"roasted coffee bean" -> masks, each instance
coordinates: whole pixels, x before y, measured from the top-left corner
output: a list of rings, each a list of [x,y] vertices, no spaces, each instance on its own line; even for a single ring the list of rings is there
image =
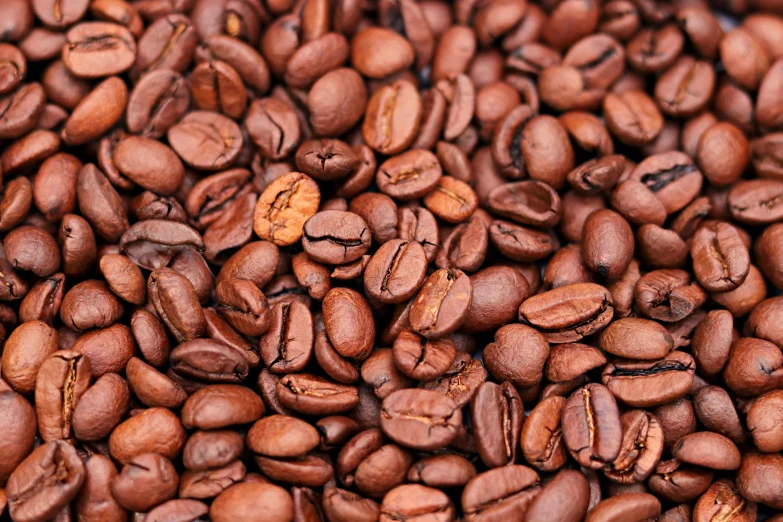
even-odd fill
[[[403,302],[412,297],[424,281],[426,274],[427,259],[424,249],[418,242],[395,239],[383,244],[374,255],[370,258],[364,271],[364,286],[367,294],[380,302],[394,304]]]
[[[49,519],[54,517],[76,497],[85,480],[85,467],[73,446],[62,440],[48,442],[40,446],[28,456],[10,476],[6,488],[10,515],[17,520]]]
[[[524,416],[523,406],[518,394],[510,382],[506,382],[499,386],[493,383],[486,382],[479,386],[471,404],[471,418],[475,420],[474,436],[478,453],[484,463],[488,467],[498,467],[515,462],[518,449],[517,441],[520,437]]]
[[[298,412],[310,415],[327,415],[346,412],[356,406],[359,400],[358,393],[356,387],[334,383],[322,377],[308,374],[289,374],[282,378],[276,387],[277,394],[280,401],[286,407]]]
[[[622,443],[622,426],[617,404],[610,390],[604,386],[597,384],[589,384],[573,393],[562,410],[562,425],[564,440],[569,452],[581,465],[591,469],[601,469],[604,465],[612,463],[618,457]]]
[[[462,413],[451,398],[438,392],[421,389],[406,389],[395,391],[383,400],[380,422],[384,433],[393,440],[407,447],[423,451],[443,448],[457,437],[457,427],[461,423]]]
[[[136,58],[137,47],[135,39],[128,29],[120,25],[104,22],[83,22],[71,28],[66,34],[66,44],[63,48],[62,58],[67,68],[77,77],[90,78],[97,78],[125,72],[132,66]]]
[[[698,309],[706,299],[705,293],[697,284],[691,283],[689,274],[682,270],[657,270],[648,273],[641,277],[636,284],[634,292],[637,305],[642,314],[654,319],[665,322],[674,322],[685,318]]]
[[[624,521],[753,520],[781,508],[781,388],[783,381],[783,281],[781,241],[783,20],[777,0],[659,3],[644,0],[547,0],[540,4],[514,0],[383,0],[372,6],[349,0],[6,0],[0,2],[0,230],[0,426],[0,517],[32,522],[52,519],[181,521],[356,522],[491,522],[502,520]]]
[[[450,367],[456,355],[456,350],[452,341],[447,338],[434,340],[430,340],[413,332],[406,330],[399,334],[394,342],[393,351],[394,362],[401,372],[413,379],[421,381],[430,381],[436,379],[445,373]]]
[[[592,283],[581,283],[558,288],[532,297],[523,302],[519,309],[520,320],[542,330],[548,341],[554,343],[574,342],[586,336],[601,330],[610,322],[614,312],[612,297],[606,288]]]
[[[489,470],[472,478],[465,487],[461,496],[461,504],[467,520],[476,521],[489,520],[494,517],[505,518],[521,518],[540,490],[539,476],[533,469],[521,465],[509,465]]]
[[[651,407],[671,402],[685,395],[692,385],[695,370],[693,358],[686,353],[674,351],[658,361],[640,362],[625,360],[618,360],[606,366],[602,376],[602,381],[620,401],[634,407]]]
[[[102,439],[108,436],[121,421],[128,411],[130,402],[130,392],[125,380],[115,373],[107,373],[101,377],[88,389],[83,393],[72,414],[73,432],[80,441],[93,441]]]

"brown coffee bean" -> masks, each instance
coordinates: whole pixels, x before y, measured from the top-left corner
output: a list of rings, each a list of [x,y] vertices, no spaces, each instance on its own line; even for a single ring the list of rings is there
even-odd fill
[[[472,478],[465,487],[461,496],[461,504],[467,520],[480,521],[492,516],[518,518],[522,517],[533,499],[540,492],[539,476],[533,469],[521,465],[508,465],[481,473]]]
[[[210,507],[210,518],[216,522],[227,522],[238,519],[251,513],[258,515],[271,522],[282,522],[293,519],[293,502],[289,493],[283,488],[264,482],[244,482],[232,486],[223,491],[215,500]]]
[[[320,192],[316,184],[312,179],[301,173],[289,173],[279,178],[267,187],[258,199],[253,220],[255,233],[263,239],[270,240],[279,246],[287,246],[299,240],[302,236],[304,224],[317,211],[320,200]]]
[[[65,278],[63,274],[55,274],[52,276],[39,280],[30,290],[22,300],[19,306],[19,315],[21,323],[37,320],[43,321],[51,326],[54,320],[57,316],[61,305],[65,287]]]
[[[420,336],[413,332],[406,330],[398,335],[393,346],[393,356],[395,364],[400,371],[409,377],[421,381],[430,381],[436,379],[445,373],[450,367],[456,355],[454,344],[450,339],[429,340],[425,337]]]
[[[320,263],[337,264],[349,263],[358,259],[367,252],[370,247],[370,230],[364,220],[357,214],[340,210],[325,210],[317,213],[304,224],[303,230],[302,245],[309,256]]]
[[[510,382],[506,382],[499,386],[493,383],[486,382],[479,386],[471,404],[471,416],[475,423],[473,432],[476,442],[477,451],[483,462],[489,467],[500,467],[515,461],[518,449],[517,444],[524,420],[523,406],[518,394]]]
[[[380,419],[381,427],[386,435],[397,443],[418,450],[431,450],[442,448],[451,442],[457,435],[457,426],[461,423],[462,413],[451,398],[438,392],[421,389],[407,389],[394,392],[384,399]]]
[[[248,356],[244,350],[222,342],[205,339],[195,339],[183,342],[170,353],[171,370],[175,371],[182,376],[195,379],[201,381],[223,383],[238,383],[243,381],[247,376],[249,368]]]
[[[586,265],[603,278],[614,279],[618,277],[625,271],[633,255],[634,245],[633,233],[628,224],[619,214],[609,210],[597,210],[590,215],[585,222],[583,234],[583,251]]]
[[[680,461],[717,470],[730,470],[739,468],[741,459],[738,449],[729,439],[717,433],[711,432],[695,432],[682,438],[672,447],[672,455]]]
[[[632,359],[654,360],[665,357],[673,348],[673,339],[669,332],[657,322],[639,318],[625,318],[611,323],[600,335],[600,345],[603,350],[615,356]]]
[[[53,237],[43,229],[27,225],[15,229],[6,236],[3,242],[7,259],[15,269],[30,271],[39,276],[44,277],[49,276],[56,272],[60,262],[60,251]]]
[[[256,453],[272,457],[297,457],[305,454],[317,446],[320,439],[317,431],[310,425],[296,418],[282,415],[274,415],[262,419],[256,422],[248,433],[246,441],[247,447]]]
[[[3,389],[0,393],[0,417],[7,427],[0,438],[0,444],[6,457],[0,466],[0,479],[5,481],[17,467],[32,451],[36,436],[36,415],[35,411],[28,401],[21,395],[11,390]]]
[[[113,497],[124,507],[133,511],[147,511],[171,498],[176,494],[179,478],[173,464],[166,458],[156,453],[146,453],[135,457],[123,467],[119,475],[113,479],[111,489]]]
[[[129,385],[140,401],[149,407],[159,406],[174,409],[181,407],[187,398],[186,392],[177,384],[165,375],[157,371],[153,367],[134,357],[129,360],[126,367],[126,373]]]
[[[600,502],[590,511],[585,519],[586,522],[598,522],[616,520],[641,521],[658,516],[661,512],[661,504],[659,500],[652,495],[645,493],[625,493],[604,500]]]
[[[167,268],[159,268],[151,273],[148,282],[148,291],[153,304],[160,318],[179,342],[195,339],[203,335],[205,328],[204,316],[200,306],[198,297],[190,281],[182,275],[175,271]]]
[[[78,351],[72,350],[57,351],[42,364],[38,373],[39,378],[36,383],[35,395],[39,434],[44,441],[61,440],[66,440],[71,437],[74,409],[87,389],[91,376],[89,359]]]
[[[6,489],[9,506],[9,514],[16,520],[50,519],[54,517],[76,497],[85,480],[85,468],[75,449],[65,441],[51,441],[39,447],[29,455],[9,477]]]
[[[361,77],[355,70],[346,68],[338,68],[327,73],[314,83],[308,94],[307,100],[310,116],[310,122],[316,134],[324,136],[338,136],[349,130],[359,122],[364,114],[367,103],[367,90]],[[335,98],[333,93],[337,91],[345,93],[344,100],[351,100],[347,104]]]
[[[686,353],[675,351],[658,361],[640,362],[618,360],[606,366],[602,376],[602,381],[620,401],[634,407],[650,407],[671,402],[685,395],[692,384],[695,370],[692,357]]]
[[[689,274],[681,270],[657,270],[646,274],[639,279],[635,288],[635,300],[642,314],[659,321],[672,322],[680,320],[691,314],[703,304],[706,298],[704,291],[696,283],[691,283]]]
[[[331,382],[324,378],[308,374],[289,374],[282,378],[276,387],[278,397],[283,405],[293,410],[304,414],[321,416],[345,412],[355,407],[359,400],[358,393],[355,387]]]
[[[214,384],[203,388],[188,397],[182,409],[182,422],[186,428],[211,429],[219,429],[235,425],[249,424],[259,419],[264,413],[265,407],[260,397],[251,390],[240,386],[228,384]]]
[[[58,332],[42,321],[31,321],[21,325],[13,331],[6,341],[2,358],[2,376],[13,389],[20,393],[32,393],[36,387],[37,374],[44,363],[58,348]]]
[[[622,429],[620,417],[616,402],[609,389],[599,384],[590,384],[573,393],[562,410],[562,425],[564,440],[569,452],[582,465],[591,469],[598,469],[615,460],[619,454],[622,442]]]
[[[314,340],[313,322],[312,316],[306,306],[299,302],[294,301],[275,304],[271,310],[271,324],[266,334],[262,336],[260,343],[260,353],[265,365],[274,373],[289,373],[303,370],[311,358]]]
[[[768,224],[776,221],[781,209],[779,204],[781,195],[783,191],[783,183],[776,180],[762,179],[739,181],[730,191],[728,197],[729,211],[732,217],[743,224],[756,225]]]
[[[422,100],[415,88],[410,82],[399,80],[390,85],[384,86],[372,95],[368,103],[362,130],[365,142],[374,150],[389,155],[398,154],[411,145],[417,133],[422,112]]]
[[[519,319],[540,329],[549,342],[556,343],[575,342],[585,336],[601,330],[610,322],[614,311],[611,294],[602,286],[590,283],[581,283],[558,288],[532,297],[523,302],[519,309]]]
[[[396,239],[384,243],[370,259],[364,272],[364,287],[368,295],[384,303],[396,304],[405,301],[414,295],[424,281],[426,274],[427,259],[424,249],[418,242]]]
[[[197,431],[189,438],[183,450],[183,463],[188,470],[201,471],[228,465],[240,456],[244,446],[244,441],[241,435],[235,432],[226,430],[216,431]]]
[[[0,126],[0,138],[18,138],[35,128],[36,123],[43,113],[46,94],[42,86],[37,83],[29,83],[21,86],[15,91],[0,98],[0,108],[3,112],[4,116]]]
[[[200,170],[211,171],[222,170],[233,165],[243,146],[243,135],[238,125],[226,117],[206,110],[190,112],[176,124],[170,127],[167,132],[168,141],[172,148],[187,165]]]
[[[465,318],[471,302],[472,288],[469,278],[460,270],[440,269],[431,275],[422,286],[413,303],[410,313],[410,323],[413,330],[429,339],[435,339],[445,336],[459,328]]]
[[[73,27],[66,33],[67,45],[63,47],[62,58],[67,68],[77,77],[90,78],[97,78],[125,72],[132,66],[136,57],[136,42],[130,31],[121,25],[104,22],[83,22]]]
[[[130,398],[130,393],[125,380],[115,373],[108,373],[99,378],[92,386],[83,393],[72,414],[72,421],[74,434],[80,441],[94,441],[106,438],[125,416],[129,408]]]

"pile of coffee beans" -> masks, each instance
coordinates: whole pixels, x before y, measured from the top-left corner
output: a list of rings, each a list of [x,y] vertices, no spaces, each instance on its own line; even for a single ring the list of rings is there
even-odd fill
[[[783,521],[783,434],[783,204],[783,0],[0,0],[0,519],[16,522],[728,522]]]

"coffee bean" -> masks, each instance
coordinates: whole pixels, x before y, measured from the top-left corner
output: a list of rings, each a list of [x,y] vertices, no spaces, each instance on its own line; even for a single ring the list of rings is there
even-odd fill
[[[9,513],[15,520],[32,520],[36,518],[52,518],[70,503],[79,491],[85,481],[85,468],[75,449],[65,441],[51,441],[39,447],[28,456],[10,476],[6,488],[6,492],[9,503]],[[40,488],[36,488],[35,484],[47,484]]]
[[[384,399],[381,414],[381,427],[386,435],[400,444],[418,450],[432,450],[444,447],[457,437],[457,427],[461,422],[462,414],[454,401],[447,396],[434,391],[419,389],[406,389],[394,392]]]
[[[461,496],[461,503],[468,520],[480,520],[485,518],[484,513],[489,509],[491,516],[510,517],[521,517],[540,490],[539,477],[535,471],[525,466],[512,464],[480,473],[471,479],[465,487]]]
[[[137,49],[135,38],[126,28],[120,25],[104,22],[83,22],[71,28],[66,34],[67,45],[63,47],[63,60],[66,66],[75,76],[85,78],[98,78],[126,72],[134,64]]]

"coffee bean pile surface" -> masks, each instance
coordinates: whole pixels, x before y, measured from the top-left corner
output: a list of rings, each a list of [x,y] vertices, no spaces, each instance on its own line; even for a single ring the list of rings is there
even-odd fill
[[[21,522],[729,522],[783,521],[783,134],[783,0],[0,0],[0,519]]]

